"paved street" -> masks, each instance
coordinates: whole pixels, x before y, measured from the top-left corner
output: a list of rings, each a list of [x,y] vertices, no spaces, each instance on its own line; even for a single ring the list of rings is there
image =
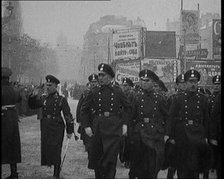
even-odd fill
[[[20,179],[50,179],[52,175],[53,168],[42,166],[40,166],[40,133],[39,120],[37,120],[37,115],[21,119],[21,123],[19,123],[20,127],[20,132],[22,148],[22,163],[18,164],[18,169]],[[75,141],[73,137],[69,145],[64,165],[61,174],[61,179],[77,179],[90,178],[94,178],[94,174],[92,170],[87,169],[87,154],[84,150],[84,145],[83,147],[82,141]],[[118,160],[118,164],[116,178],[128,178],[128,169],[124,168],[124,166]],[[69,99],[69,102],[73,116],[75,116],[76,105],[78,101],[76,100]],[[9,165],[2,165],[2,173],[1,175],[4,179],[9,173]],[[158,178],[165,178],[167,171],[160,171]],[[210,172],[210,178],[216,178],[214,174]],[[65,144],[67,139],[65,137],[63,148],[63,152],[65,148]]]

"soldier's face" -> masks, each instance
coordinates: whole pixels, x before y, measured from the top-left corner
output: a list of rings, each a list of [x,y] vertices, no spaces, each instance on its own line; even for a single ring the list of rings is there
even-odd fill
[[[48,94],[55,93],[53,92],[57,91],[57,85],[56,84],[51,82],[47,82],[46,85],[46,89]]]
[[[98,75],[99,83],[101,85],[107,85],[111,82],[112,78],[111,76],[106,73],[102,72],[101,71]]]
[[[132,88],[127,84],[122,84],[121,87],[124,92],[126,92],[130,90]]]
[[[214,87],[213,91],[216,92],[222,91],[221,90],[221,84],[215,84]]]
[[[98,81],[91,81],[90,83],[90,87],[94,87],[98,85]]]
[[[184,83],[180,83],[177,85],[178,89],[179,89],[183,91],[187,90],[186,89],[186,84]]]
[[[190,91],[194,91],[195,92],[197,90],[198,86],[198,80],[196,79],[189,79],[187,82],[187,89]]]
[[[154,81],[152,79],[148,78],[149,79],[141,79],[141,85],[142,89],[147,90],[152,90],[154,85]]]

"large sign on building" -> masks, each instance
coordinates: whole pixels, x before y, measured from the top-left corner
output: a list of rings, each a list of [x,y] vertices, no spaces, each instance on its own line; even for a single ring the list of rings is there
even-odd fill
[[[128,60],[132,59],[138,59],[141,55],[141,51],[140,34],[140,30],[134,31],[122,30],[124,31],[117,31],[117,32],[113,34],[113,47],[112,51],[113,55],[113,61],[115,60],[124,59]]]
[[[213,23],[212,27],[213,27],[212,31],[213,47],[213,58],[216,59],[221,59],[221,19],[213,19]]]
[[[180,64],[178,60],[176,59],[144,59],[143,61],[142,59],[141,68],[144,69],[148,69],[156,73],[159,77],[164,83],[174,82],[177,76],[180,72]]]
[[[187,70],[191,69],[195,69],[196,70],[200,73],[201,77],[199,84],[202,85],[207,86],[212,85],[212,78],[216,75],[221,75],[221,62],[219,61],[209,60],[205,60],[207,61],[187,61],[186,64]]]
[[[125,61],[116,63],[115,70],[116,71],[115,75],[115,79],[120,85],[121,83],[123,78],[125,77],[129,78],[134,82],[138,82],[139,80],[140,61],[138,60],[133,60],[131,61]]]
[[[173,31],[148,31],[146,32],[145,49],[145,57],[148,58],[176,58],[176,43],[175,32]]]
[[[199,32],[199,11],[197,10],[182,10],[181,13],[181,43],[184,44],[198,44],[200,39]]]

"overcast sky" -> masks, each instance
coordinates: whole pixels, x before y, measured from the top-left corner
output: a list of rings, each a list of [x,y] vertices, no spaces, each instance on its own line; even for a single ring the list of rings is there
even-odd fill
[[[21,1],[23,21],[24,32],[29,34],[30,36],[43,42],[47,42],[52,45],[56,45],[56,40],[59,34],[62,33],[66,35],[68,39],[68,43],[71,44],[81,46],[83,43],[83,37],[88,29],[90,24],[99,20],[99,18],[105,15],[117,15],[126,17],[132,20],[137,18],[138,16],[145,21],[147,30],[166,30],[165,27],[167,19],[176,20],[180,15],[180,0],[131,0],[91,1],[66,1],[60,0],[62,1]],[[200,5],[200,9],[201,13],[209,12],[221,14],[221,0],[184,0],[184,9],[189,10],[196,10],[198,2]]]

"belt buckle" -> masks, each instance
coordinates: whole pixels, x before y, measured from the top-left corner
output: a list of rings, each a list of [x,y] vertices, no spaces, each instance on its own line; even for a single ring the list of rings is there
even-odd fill
[[[193,125],[193,120],[188,120],[188,124],[190,125]]]
[[[106,117],[109,117],[109,112],[104,112],[104,116]]]
[[[51,117],[51,115],[47,115],[47,118],[50,119]]]
[[[146,123],[149,123],[149,118],[144,118],[144,122]]]

